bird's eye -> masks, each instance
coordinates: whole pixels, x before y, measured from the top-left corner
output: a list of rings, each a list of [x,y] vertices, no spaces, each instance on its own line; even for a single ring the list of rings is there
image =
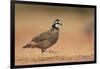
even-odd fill
[[[60,21],[59,23],[61,23]]]

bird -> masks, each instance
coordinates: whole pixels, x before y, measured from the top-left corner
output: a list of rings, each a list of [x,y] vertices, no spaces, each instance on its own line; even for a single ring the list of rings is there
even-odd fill
[[[58,19],[54,20],[54,21],[50,29],[45,32],[44,32],[33,38],[32,39],[29,43],[22,47],[25,48],[39,48],[43,54],[45,52],[47,51],[45,50],[52,46],[57,42],[59,35],[60,26],[62,25],[61,21]]]

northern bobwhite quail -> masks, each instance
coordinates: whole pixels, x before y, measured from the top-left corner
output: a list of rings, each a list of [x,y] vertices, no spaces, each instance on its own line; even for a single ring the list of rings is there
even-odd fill
[[[46,49],[50,47],[57,42],[59,35],[59,29],[60,25],[62,25],[59,19],[56,19],[53,23],[52,27],[50,27],[52,28],[47,31],[42,33],[36,37],[32,39],[30,43],[24,46],[23,48],[37,48],[41,49],[42,54],[44,52],[45,52]]]

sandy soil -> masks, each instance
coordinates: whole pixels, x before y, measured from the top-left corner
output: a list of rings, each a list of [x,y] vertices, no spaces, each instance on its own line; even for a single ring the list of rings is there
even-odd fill
[[[15,64],[17,65],[21,65],[38,64],[56,63],[67,62],[72,62],[89,61],[93,61],[94,59],[94,38],[92,34],[89,34],[89,35],[84,32],[84,30],[83,30],[86,23],[91,23],[91,21],[94,21],[94,16],[93,16],[94,11],[93,9],[85,8],[82,9],[80,8],[61,7],[54,7],[50,6],[44,7],[45,6],[25,5],[21,5],[17,4],[15,10],[16,10],[15,17],[15,52]],[[31,41],[32,38],[45,31],[46,31],[51,28],[52,22],[57,18],[59,18],[61,21],[63,25],[60,29],[59,35],[60,33],[59,39],[56,44],[55,44],[51,47],[46,50],[49,51],[53,51],[56,53],[50,53],[46,52],[42,54],[40,50],[41,49],[35,48],[29,48],[23,49],[22,47]]]

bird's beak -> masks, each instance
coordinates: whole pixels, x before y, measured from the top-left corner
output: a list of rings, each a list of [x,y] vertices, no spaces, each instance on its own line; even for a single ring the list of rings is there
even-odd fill
[[[60,25],[62,25],[61,22]]]

